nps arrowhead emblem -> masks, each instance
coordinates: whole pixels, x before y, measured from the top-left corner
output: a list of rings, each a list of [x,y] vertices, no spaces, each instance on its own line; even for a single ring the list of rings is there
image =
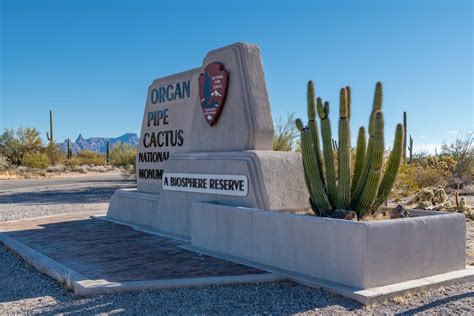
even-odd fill
[[[204,70],[204,73],[200,74],[198,79],[199,83],[199,89],[200,103],[206,120],[210,126],[214,126],[216,123],[225,103],[226,96],[229,77],[228,72],[224,69],[223,65],[217,62],[214,62],[207,65]]]

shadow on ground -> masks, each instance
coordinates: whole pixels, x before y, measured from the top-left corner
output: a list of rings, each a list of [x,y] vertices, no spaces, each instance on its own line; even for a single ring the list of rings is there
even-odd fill
[[[113,185],[113,184],[106,188],[102,187],[90,187],[70,189],[52,190],[54,189],[48,190],[32,192],[12,192],[0,195],[0,204],[8,203],[15,204],[60,204],[67,203],[74,204],[81,203],[79,204],[92,203],[105,203],[110,201],[110,198],[117,188],[132,188],[136,186],[134,182],[130,181],[129,183],[118,185]]]

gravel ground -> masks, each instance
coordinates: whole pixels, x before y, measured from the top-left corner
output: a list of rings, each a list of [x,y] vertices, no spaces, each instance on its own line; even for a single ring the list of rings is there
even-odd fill
[[[336,313],[352,314],[381,313],[399,313],[468,314],[474,310],[474,282],[440,288],[403,298],[399,298],[377,306],[365,307],[348,299],[321,290],[308,287],[291,282],[282,282],[267,284],[259,284],[163,290],[123,294],[105,295],[87,298],[76,297],[62,289],[53,279],[39,273],[4,248],[0,246],[0,314],[26,313],[31,314],[110,314],[114,313],[137,314],[201,313],[214,314],[317,313],[327,314]]]
[[[369,307],[365,307],[353,301],[320,289],[311,288],[291,282],[280,282],[268,284],[255,284],[160,290],[147,292],[107,295],[85,298],[77,297],[66,291],[54,280],[38,272],[15,255],[0,246],[0,315],[9,314],[109,314],[117,313],[132,314],[184,314],[261,314],[268,313],[279,314],[283,313],[322,314],[365,314],[369,313],[384,314],[472,314],[474,310],[474,282],[453,285],[394,299],[383,304]],[[104,210],[115,188],[131,185],[130,183],[82,183],[75,185],[62,185],[55,188],[35,188],[31,190],[15,190],[8,193],[0,191],[0,220],[20,218],[34,217],[69,212]],[[474,232],[474,221],[468,223],[468,262],[474,264],[473,244]]]
[[[114,177],[83,177],[68,179],[59,178],[55,179],[42,179],[43,185],[36,183],[41,180],[12,180],[0,181],[0,221],[7,221],[76,212],[88,212],[105,213],[107,209],[110,198],[116,189],[134,187],[135,183],[119,176]],[[18,184],[23,182],[23,186]]]

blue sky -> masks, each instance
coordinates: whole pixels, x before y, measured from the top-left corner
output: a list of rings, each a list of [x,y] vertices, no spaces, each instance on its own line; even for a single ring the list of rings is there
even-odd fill
[[[350,85],[353,91],[352,130],[354,139],[359,125],[367,125],[375,82],[381,80],[384,84],[384,110],[386,121],[387,146],[391,143],[396,123],[401,121],[404,109],[408,112],[409,130],[418,149],[430,149],[456,137],[456,133],[473,127],[473,1],[228,1],[210,2],[172,1],[15,1],[1,0],[0,128],[30,126],[38,128],[44,137],[49,125],[48,110],[54,110],[55,140],[74,139],[80,132],[85,137],[99,136],[114,137],[130,131],[139,133],[148,86],[153,79],[201,65],[202,59],[209,50],[239,41],[254,43],[261,48],[266,78],[274,120],[290,111],[305,118],[306,80],[315,80],[317,94],[330,101],[333,109],[330,115],[335,126],[337,118],[338,91],[341,86]]]

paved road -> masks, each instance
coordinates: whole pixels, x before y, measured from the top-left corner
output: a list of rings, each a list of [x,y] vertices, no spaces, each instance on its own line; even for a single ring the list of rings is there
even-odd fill
[[[102,175],[98,176],[67,177],[60,178],[38,179],[3,180],[0,180],[0,193],[3,193],[16,190],[32,189],[37,188],[41,188],[56,186],[62,186],[80,184],[84,184],[109,183],[114,184],[121,183],[133,185],[136,181],[132,177],[128,177],[120,175]]]
[[[134,179],[125,177],[118,175],[101,175],[99,176],[89,176],[69,178],[62,178],[22,180],[4,180],[0,181],[0,221],[7,221],[53,215],[68,213],[87,212],[92,211],[100,213],[105,213],[107,209],[110,198],[116,189],[137,187]]]

